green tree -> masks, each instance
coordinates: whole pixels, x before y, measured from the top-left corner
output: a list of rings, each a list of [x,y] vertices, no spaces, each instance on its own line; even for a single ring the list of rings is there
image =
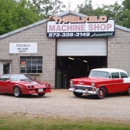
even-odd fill
[[[36,12],[38,15],[43,14],[43,15],[45,18],[49,18],[49,17],[57,14],[63,12],[65,7],[67,7],[63,4],[64,3],[59,0],[32,0],[32,2],[35,6],[37,10],[36,11]]]
[[[90,15],[94,15],[94,10],[92,6],[92,0],[85,0],[83,4],[77,5],[78,11],[79,12],[83,14]]]
[[[77,6],[80,13],[86,14],[87,15],[91,15],[91,16],[93,15],[98,16],[105,15],[109,18],[107,19],[111,19],[115,20],[115,23],[119,25],[123,25],[122,26],[130,28],[130,0],[126,0],[122,1],[122,2],[121,6],[120,4],[118,4],[117,0],[114,4],[108,5],[102,5],[102,7],[98,6],[95,10],[92,5],[92,0],[85,0],[84,4],[79,5]]]
[[[124,0],[122,3],[122,4],[124,7],[124,9],[130,10],[130,0]]]
[[[122,13],[122,9],[121,5],[119,5],[116,1],[115,4],[111,5],[104,5],[102,6],[102,10],[100,15],[105,15],[109,18],[107,19],[114,19],[117,24],[120,20],[120,19]]]
[[[17,1],[13,0],[0,0],[0,35],[1,35],[8,32],[12,31],[19,28],[33,23],[41,19],[40,16],[35,13],[30,8],[31,3],[30,3],[25,0],[21,0]],[[35,11],[35,8],[34,9]]]
[[[122,3],[122,11],[120,16],[118,17],[120,17],[120,21],[117,23],[120,25],[130,28],[130,1],[128,0],[124,0]]]
[[[118,15],[116,14],[119,14],[121,10],[121,7],[116,1],[114,5],[108,5],[110,6],[106,5],[102,5],[102,7],[98,6],[95,10],[92,5],[92,0],[85,0],[84,4],[79,5],[81,6],[78,5],[78,8],[79,12],[87,15],[94,15],[98,16],[103,15],[107,15],[108,18],[116,18],[114,17]]]

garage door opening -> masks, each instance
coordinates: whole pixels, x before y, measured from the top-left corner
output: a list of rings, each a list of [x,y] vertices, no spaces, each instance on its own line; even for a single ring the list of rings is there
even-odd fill
[[[57,73],[56,84],[56,88],[69,88],[69,80],[72,78],[83,77],[87,77],[91,69],[96,68],[100,68],[107,67],[107,56],[57,56],[57,62],[56,60],[57,65],[55,66],[57,66],[57,70],[56,75]]]

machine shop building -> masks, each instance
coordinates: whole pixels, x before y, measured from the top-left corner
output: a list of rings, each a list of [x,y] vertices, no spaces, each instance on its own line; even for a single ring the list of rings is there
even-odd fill
[[[60,14],[54,17],[40,21],[25,27],[16,30],[0,36],[0,74],[15,73],[25,73],[39,80],[46,81],[50,83],[53,88],[69,88],[69,80],[72,78],[88,76],[91,69],[96,68],[101,68],[106,67],[124,69],[130,76],[130,29],[115,24],[114,20],[110,20],[105,16],[95,17],[97,16],[86,16],[86,15],[71,11],[67,11]]]

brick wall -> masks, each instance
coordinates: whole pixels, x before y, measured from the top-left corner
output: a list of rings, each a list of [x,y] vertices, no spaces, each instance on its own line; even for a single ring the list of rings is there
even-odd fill
[[[0,50],[1,56],[0,54],[0,59],[12,59],[11,68],[11,72],[14,73],[20,73],[20,56],[42,56],[43,58],[43,73],[35,77],[38,78],[40,80],[46,81],[50,83],[53,87],[54,89],[55,83],[55,39],[48,39],[46,36],[46,23],[45,23],[23,31],[8,37],[4,38],[0,40]],[[26,42],[24,43],[31,42],[37,42],[38,48],[38,53],[36,54],[9,54],[9,43],[12,43],[10,42],[15,43],[21,43]]]
[[[127,71],[130,77],[130,33],[128,32],[123,31],[118,29],[115,29],[115,37],[111,38],[108,38],[108,67],[117,68],[123,69]]]

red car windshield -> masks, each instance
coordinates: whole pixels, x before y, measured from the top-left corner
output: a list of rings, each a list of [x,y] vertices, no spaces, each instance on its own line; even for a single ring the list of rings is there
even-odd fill
[[[98,77],[107,78],[111,78],[110,73],[102,71],[91,71],[89,75],[89,77]]]
[[[19,81],[28,79],[25,75],[21,74],[16,74],[18,75],[10,75],[11,82],[12,81]]]

